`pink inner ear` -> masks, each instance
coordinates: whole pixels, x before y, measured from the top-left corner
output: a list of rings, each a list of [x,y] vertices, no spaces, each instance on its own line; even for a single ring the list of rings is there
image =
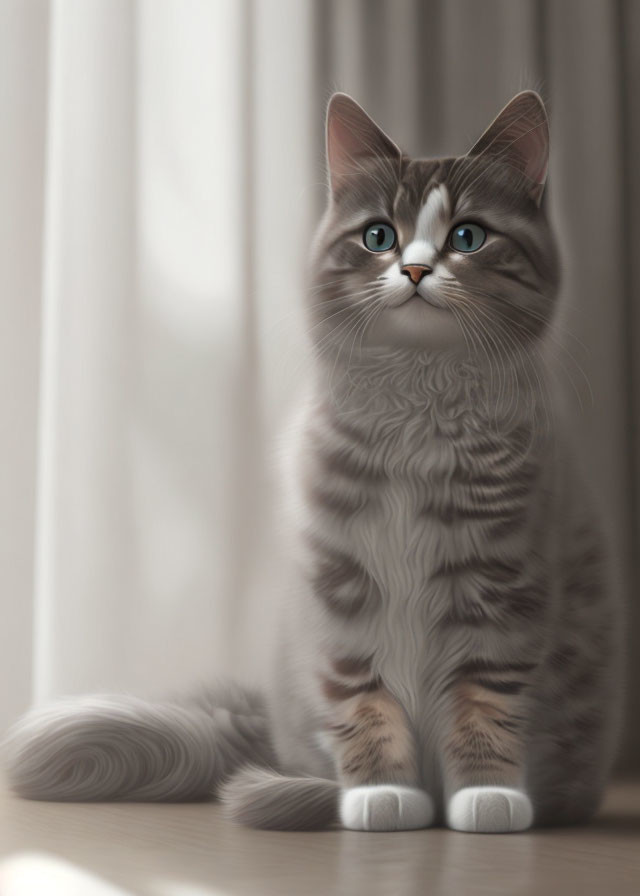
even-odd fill
[[[362,141],[358,139],[354,129],[355,123],[350,126],[345,120],[337,115],[330,123],[328,143],[329,164],[333,175],[341,176],[354,167],[354,162],[365,155]]]
[[[360,163],[367,158],[378,158],[382,157],[400,159],[401,155],[400,151],[395,145],[361,108],[356,102],[346,95],[335,95],[332,100],[329,109],[327,124],[327,151],[331,180],[334,187],[339,183],[340,179],[358,169]]]
[[[469,155],[488,155],[498,157],[519,170],[535,184],[543,186],[547,175],[549,143],[549,135],[547,118],[541,101],[537,95],[531,92],[526,92],[515,97],[502,111],[470,151]]]
[[[511,136],[514,142],[510,148],[518,155],[521,161],[523,173],[536,184],[543,184],[546,179],[548,163],[548,128],[546,119],[534,121],[526,119],[514,126],[515,133]],[[521,136],[517,132],[522,128]]]

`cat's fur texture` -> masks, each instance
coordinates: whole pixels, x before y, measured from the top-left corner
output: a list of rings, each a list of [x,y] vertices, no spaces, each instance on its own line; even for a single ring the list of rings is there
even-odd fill
[[[14,789],[25,797],[63,800],[118,799],[177,800],[221,796],[232,818],[262,828],[314,828],[339,820],[348,828],[388,830],[421,827],[440,821],[468,831],[507,831],[587,819],[596,807],[613,760],[620,715],[619,607],[606,579],[603,540],[570,451],[549,381],[545,347],[556,306],[558,269],[554,240],[541,205],[548,160],[548,124],[538,95],[527,91],[514,98],[464,158],[409,161],[350,98],[336,94],[328,111],[329,204],[313,248],[314,283],[308,309],[313,347],[313,382],[291,434],[288,456],[291,577],[279,610],[274,678],[263,699],[233,689],[191,702],[157,705],[122,697],[63,702],[28,715],[9,736],[9,774]],[[449,241],[452,228],[471,220],[488,233],[478,252],[455,251]],[[395,227],[397,245],[374,253],[363,244],[364,228],[379,220]]]

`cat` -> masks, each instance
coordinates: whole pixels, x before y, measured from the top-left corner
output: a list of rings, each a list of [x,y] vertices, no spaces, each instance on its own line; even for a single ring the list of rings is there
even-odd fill
[[[527,90],[514,97],[465,156],[427,160],[409,160],[351,97],[334,94],[327,112],[328,205],[312,247],[312,284],[306,309],[309,324],[311,385],[287,437],[285,509],[290,578],[272,612],[277,635],[271,676],[262,695],[231,685],[185,699],[153,704],[136,698],[101,696],[63,700],[28,713],[8,735],[6,760],[12,789],[26,798],[61,800],[180,800],[220,798],[230,818],[259,828],[314,829],[340,822],[347,829],[395,831],[441,824],[466,832],[503,832],[586,820],[597,808],[614,759],[621,714],[621,608],[609,581],[607,549],[563,424],[548,360],[559,290],[559,253],[542,202],[549,155],[549,127],[539,95]]]

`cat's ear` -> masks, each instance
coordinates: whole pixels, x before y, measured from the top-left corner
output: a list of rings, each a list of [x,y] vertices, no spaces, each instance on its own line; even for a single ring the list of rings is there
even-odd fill
[[[330,100],[327,113],[326,134],[327,158],[331,187],[334,192],[347,182],[350,175],[362,170],[364,164],[368,159],[386,158],[399,168],[402,155],[401,151],[352,98],[342,93],[335,93]]]
[[[525,91],[516,95],[504,108],[468,153],[471,156],[485,155],[499,158],[519,171],[531,181],[530,196],[539,205],[541,201],[547,174],[549,151],[549,128],[547,115],[540,96],[532,91]]]

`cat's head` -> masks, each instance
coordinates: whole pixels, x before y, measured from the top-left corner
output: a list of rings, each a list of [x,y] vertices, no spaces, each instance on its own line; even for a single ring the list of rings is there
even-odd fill
[[[549,128],[544,106],[536,92],[521,92],[506,106],[466,155],[456,158],[410,160],[349,96],[337,93],[330,101],[327,118],[327,155],[330,185],[329,204],[313,247],[314,286],[311,292],[312,335],[317,348],[332,355],[337,351],[353,353],[370,346],[432,350],[456,350],[508,355],[536,343],[552,317],[558,288],[558,264],[553,236],[541,205],[549,154]]]

